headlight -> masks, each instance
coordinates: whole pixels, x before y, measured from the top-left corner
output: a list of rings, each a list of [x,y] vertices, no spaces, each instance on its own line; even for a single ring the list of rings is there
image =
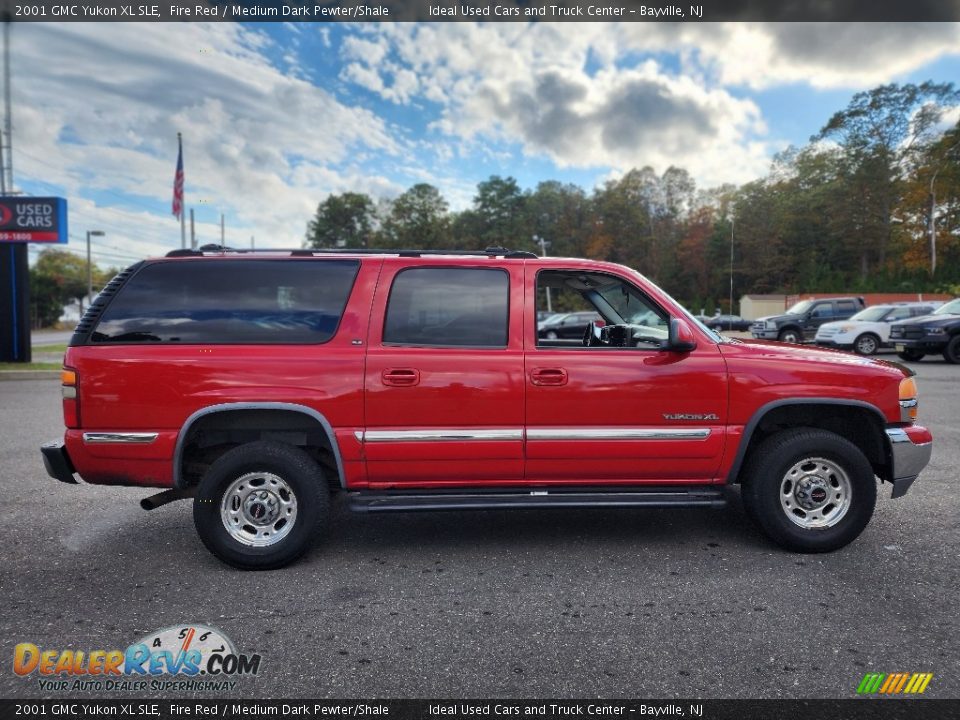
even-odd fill
[[[837,328],[837,332],[841,333],[845,333],[851,331],[855,329],[855,325],[842,325]]]
[[[941,327],[932,327],[930,328],[926,328],[926,334],[931,335],[941,335],[945,334],[945,328]]]
[[[918,391],[917,384],[914,377],[902,379],[899,386],[899,403],[901,410],[901,421],[907,423],[911,423],[915,422],[918,416]]]
[[[776,329],[776,322],[771,320],[767,320],[765,323],[765,328],[768,329]]]

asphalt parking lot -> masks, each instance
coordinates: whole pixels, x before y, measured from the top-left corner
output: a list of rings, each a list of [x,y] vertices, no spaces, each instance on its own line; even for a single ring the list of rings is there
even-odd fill
[[[735,492],[727,509],[715,511],[530,511],[369,516],[352,514],[339,503],[328,539],[305,559],[281,572],[243,573],[222,565],[203,548],[194,531],[189,503],[178,502],[148,513],[137,506],[147,490],[63,485],[45,476],[37,446],[61,432],[59,389],[56,380],[0,382],[0,514],[6,528],[4,561],[0,567],[0,697],[64,696],[39,690],[36,675],[23,679],[12,672],[13,647],[22,641],[53,649],[121,649],[152,630],[187,622],[202,622],[223,630],[243,652],[263,654],[259,676],[239,680],[233,697],[433,697],[808,697],[849,698],[865,672],[933,672],[926,697],[960,697],[960,617],[955,600],[960,581],[960,502],[956,489],[960,452],[960,369],[936,359],[913,364],[919,373],[922,418],[937,439],[931,465],[905,498],[892,502],[884,485],[873,521],[857,543],[832,555],[800,556],[776,549],[749,525]]]

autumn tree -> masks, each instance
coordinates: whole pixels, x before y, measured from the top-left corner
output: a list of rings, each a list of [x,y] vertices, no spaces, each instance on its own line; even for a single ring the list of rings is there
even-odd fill
[[[318,248],[359,248],[368,247],[373,236],[377,221],[374,202],[370,197],[363,193],[347,192],[339,195],[331,195],[319,204],[315,217],[308,222],[306,241],[307,247]]]

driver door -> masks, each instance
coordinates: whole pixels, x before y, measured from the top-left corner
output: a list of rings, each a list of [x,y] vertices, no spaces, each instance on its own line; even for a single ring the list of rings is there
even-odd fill
[[[726,370],[717,345],[703,342],[690,353],[661,351],[657,337],[666,333],[668,314],[630,280],[620,276],[535,263],[526,263],[526,286],[537,291],[527,293],[524,330],[526,401],[526,482],[536,484],[606,485],[620,483],[671,484],[708,482],[716,478],[723,450],[727,408]],[[620,346],[571,344],[559,345],[538,340],[535,325],[537,298],[545,298],[549,290],[554,304],[580,301],[600,313],[607,326],[637,319],[636,327],[625,333],[606,329],[605,337],[630,337],[629,343]]]

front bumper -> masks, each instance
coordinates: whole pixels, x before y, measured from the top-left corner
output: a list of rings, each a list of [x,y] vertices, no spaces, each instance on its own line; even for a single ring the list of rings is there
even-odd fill
[[[853,348],[853,342],[847,342],[839,341],[832,339],[819,339],[819,338],[814,341],[817,346],[835,349],[849,349]]]
[[[47,443],[41,446],[41,451],[45,468],[48,474],[53,478],[65,483],[78,484],[73,474],[76,472],[62,441],[56,440]]]
[[[774,329],[764,329],[762,330],[751,327],[750,331],[754,338],[759,339],[765,339],[776,340],[778,337],[778,330]]]
[[[890,343],[899,351],[900,348],[916,350],[928,352],[941,352],[947,344],[948,337],[939,338],[933,337],[925,337],[918,339],[891,338]]]
[[[892,498],[897,498],[905,495],[914,481],[929,462],[932,452],[932,435],[927,428],[915,425],[900,427],[892,427],[886,429],[891,449],[891,468],[890,479],[893,485]]]

